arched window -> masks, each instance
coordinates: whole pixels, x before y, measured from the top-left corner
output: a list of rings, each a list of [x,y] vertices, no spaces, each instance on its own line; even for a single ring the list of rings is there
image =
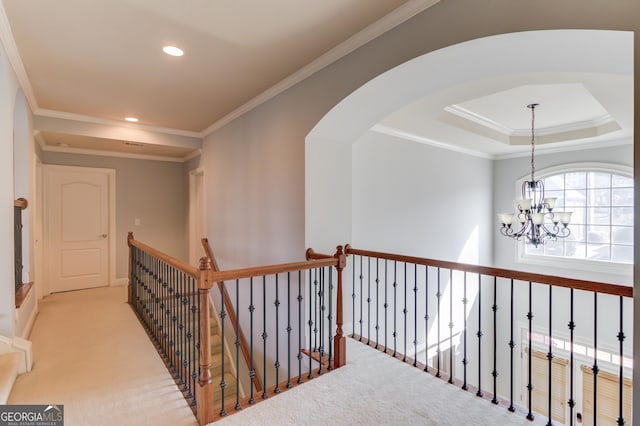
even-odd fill
[[[556,258],[560,261],[574,260],[579,262],[617,264],[633,264],[633,180],[631,167],[591,163],[572,165],[540,171],[537,176],[544,181],[545,197],[557,197],[556,211],[573,211],[570,225],[571,235],[566,238],[548,242],[537,247],[525,244],[520,251],[522,260],[549,259]]]

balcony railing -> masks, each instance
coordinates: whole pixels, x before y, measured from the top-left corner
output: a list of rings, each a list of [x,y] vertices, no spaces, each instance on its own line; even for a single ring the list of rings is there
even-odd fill
[[[547,418],[547,424],[631,424],[630,388],[632,335],[632,287],[536,274],[357,249],[347,245],[344,252],[350,257],[351,279],[346,291],[351,291],[351,321],[354,338],[488,400],[532,420],[537,417]]]

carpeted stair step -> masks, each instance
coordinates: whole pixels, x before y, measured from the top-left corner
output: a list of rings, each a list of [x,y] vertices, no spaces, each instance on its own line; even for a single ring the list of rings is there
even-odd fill
[[[13,352],[0,355],[0,404],[6,404],[18,374],[19,367],[21,360],[21,354],[17,352]]]
[[[230,373],[225,373],[225,405],[230,402],[235,401],[236,395],[236,379],[234,375]],[[220,401],[222,396],[222,391],[220,386],[221,378],[222,376],[218,375],[212,378],[212,382],[214,386],[214,403]]]
[[[210,340],[211,344],[211,353],[214,354],[221,353],[222,349],[222,343],[221,336],[218,334],[214,334],[216,335],[212,335]]]
[[[210,370],[213,377],[219,376],[221,374],[222,366],[222,355],[219,351],[218,353],[212,353],[212,357],[211,368]],[[229,358],[225,354],[225,373],[229,373],[231,370],[231,364]]]

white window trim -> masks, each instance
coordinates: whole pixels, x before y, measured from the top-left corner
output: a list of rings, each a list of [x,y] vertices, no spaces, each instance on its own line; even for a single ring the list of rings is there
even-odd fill
[[[525,242],[521,241],[517,243],[516,257],[515,261],[518,263],[538,265],[561,268],[577,269],[628,277],[633,275],[633,264],[600,261],[596,260],[570,259],[572,258],[527,254],[525,252]],[[535,179],[539,179],[560,173],[568,173],[580,171],[588,171],[603,172],[617,174],[633,178],[633,167],[619,164],[595,162],[582,162],[578,163],[572,163],[551,167],[536,171]],[[530,179],[530,173],[518,179],[515,184],[516,199],[521,196],[522,183],[526,180]]]

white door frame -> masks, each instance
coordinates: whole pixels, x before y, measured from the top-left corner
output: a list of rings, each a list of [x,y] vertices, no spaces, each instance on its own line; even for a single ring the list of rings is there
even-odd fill
[[[203,249],[200,248],[200,240],[206,233],[206,213],[205,190],[204,167],[199,167],[189,172],[189,262],[193,263],[195,259],[199,259],[203,254]],[[202,229],[198,229],[198,213],[202,215],[202,219],[201,223]],[[202,211],[198,212],[198,200],[201,200]]]
[[[108,228],[109,241],[108,256],[108,280],[107,282],[109,286],[117,285],[116,280],[116,169],[84,167],[43,164],[43,171],[44,182],[43,189],[43,197],[44,227],[43,231],[44,243],[44,259],[50,259],[49,253],[54,249],[51,246],[51,220],[48,213],[50,210],[46,204],[47,179],[49,172],[53,170],[60,171],[97,172],[102,172],[106,174],[108,179],[108,207],[109,211]],[[51,294],[49,278],[47,273],[47,279],[43,282],[42,296]],[[46,266],[47,272],[50,269]]]

